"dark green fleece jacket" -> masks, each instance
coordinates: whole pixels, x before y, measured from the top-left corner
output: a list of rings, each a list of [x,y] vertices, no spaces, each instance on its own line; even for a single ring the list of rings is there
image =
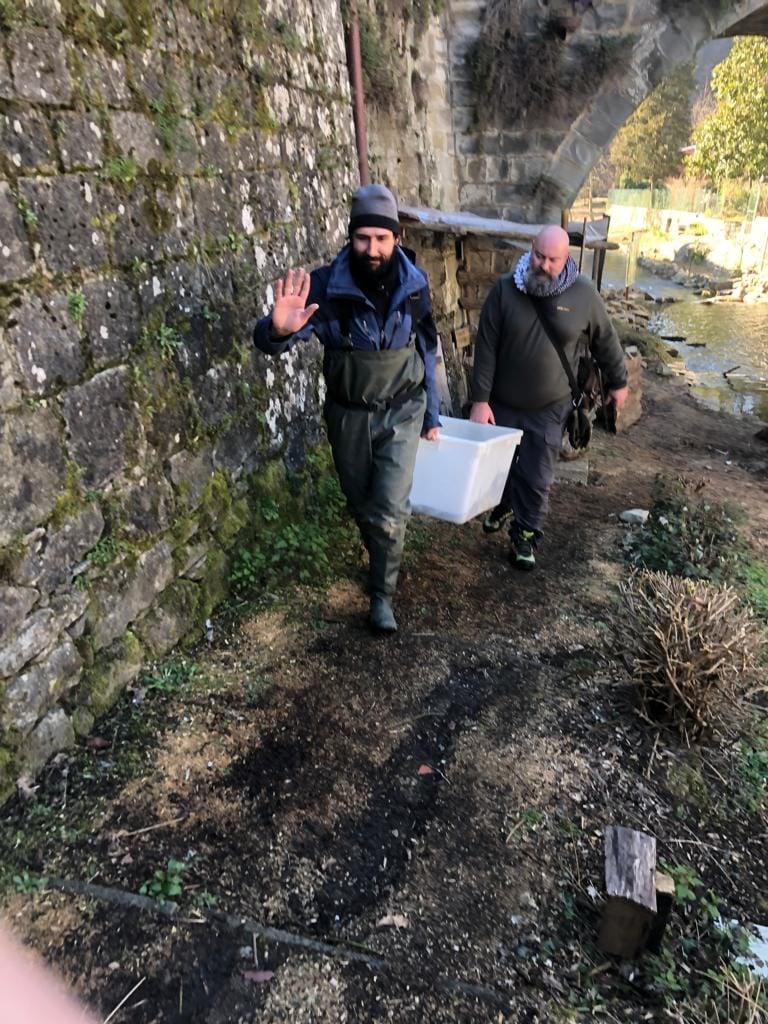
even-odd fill
[[[495,399],[509,407],[519,409],[538,409],[571,397],[569,382],[555,349],[536,314],[533,302],[543,302],[548,313],[548,319],[561,343],[575,376],[579,358],[588,347],[603,373],[608,389],[615,389],[626,385],[627,374],[623,351],[602,301],[591,280],[582,275],[560,295],[542,300],[533,300],[516,287],[512,272],[496,280],[482,308],[475,347],[471,396],[473,402],[487,402]]]

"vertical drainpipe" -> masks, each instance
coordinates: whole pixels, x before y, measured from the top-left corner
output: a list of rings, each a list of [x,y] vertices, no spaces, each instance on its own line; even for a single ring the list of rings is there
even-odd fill
[[[365,113],[357,0],[350,0],[349,9],[349,24],[347,52],[349,73],[353,96],[353,112],[358,160],[360,185],[370,184],[370,177],[368,163],[366,122]]]

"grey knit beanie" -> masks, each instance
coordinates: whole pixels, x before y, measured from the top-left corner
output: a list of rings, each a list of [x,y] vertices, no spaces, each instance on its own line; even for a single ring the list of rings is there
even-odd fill
[[[358,228],[367,227],[381,227],[392,231],[396,236],[400,236],[397,202],[391,191],[383,185],[372,184],[359,187],[352,199],[349,226],[349,236]]]

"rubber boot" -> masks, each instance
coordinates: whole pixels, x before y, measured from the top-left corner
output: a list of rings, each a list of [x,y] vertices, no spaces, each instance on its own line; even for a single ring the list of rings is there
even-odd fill
[[[401,559],[404,536],[404,528],[397,537],[378,537],[369,533],[371,595],[369,617],[369,625],[375,634],[390,634],[397,631],[397,625],[392,606],[392,599],[395,592]]]

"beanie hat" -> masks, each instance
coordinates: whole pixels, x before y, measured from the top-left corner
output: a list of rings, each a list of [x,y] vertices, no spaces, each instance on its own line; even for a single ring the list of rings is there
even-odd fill
[[[397,202],[391,191],[383,185],[371,184],[360,187],[353,196],[351,206],[349,226],[349,234],[362,227],[379,227],[387,229],[399,236],[401,232],[398,216]]]

